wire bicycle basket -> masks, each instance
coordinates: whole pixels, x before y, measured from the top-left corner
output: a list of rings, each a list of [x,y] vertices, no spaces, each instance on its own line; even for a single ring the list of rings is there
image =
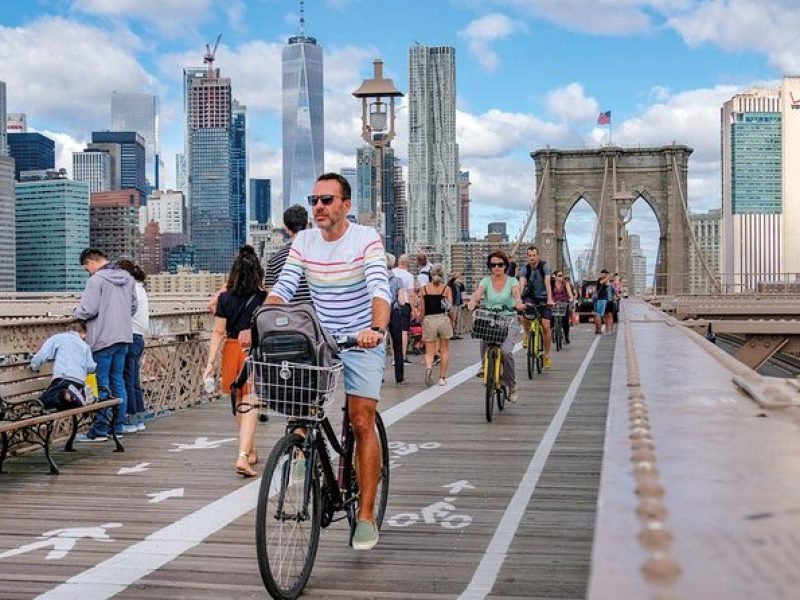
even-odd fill
[[[516,313],[501,312],[484,309],[475,309],[473,316],[472,338],[479,339],[491,344],[503,344],[508,336],[509,330],[516,318]]]
[[[330,366],[316,366],[285,361],[277,362],[263,362],[251,360],[253,391],[259,400],[261,410],[267,415],[279,417],[297,417],[319,419],[323,417],[322,407],[335,391],[339,377],[343,369],[342,361],[336,361]]]
[[[552,308],[552,313],[553,317],[562,317],[567,314],[568,306],[568,302],[559,302],[554,304]]]

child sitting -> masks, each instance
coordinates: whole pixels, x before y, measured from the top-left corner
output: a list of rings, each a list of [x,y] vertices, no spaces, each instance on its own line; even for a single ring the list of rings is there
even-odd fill
[[[86,321],[78,321],[75,330],[53,335],[45,341],[41,348],[32,358],[30,364],[30,369],[37,372],[45,361],[54,360],[52,380],[49,386],[43,393],[40,399],[45,409],[64,410],[81,406],[87,403],[84,387],[87,374],[95,371],[96,367],[90,347],[85,343],[86,329]]]

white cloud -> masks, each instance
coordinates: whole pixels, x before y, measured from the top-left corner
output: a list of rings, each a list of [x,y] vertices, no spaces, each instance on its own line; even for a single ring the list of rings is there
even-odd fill
[[[87,14],[115,19],[127,19],[138,20],[165,33],[176,35],[183,34],[208,18],[212,7],[213,0],[74,0],[73,9]]]
[[[107,128],[110,120],[110,98],[112,91],[146,90],[155,88],[155,81],[139,63],[134,53],[141,42],[127,30],[102,30],[58,17],[44,17],[21,27],[0,27],[0,62],[3,66],[3,78],[7,84],[9,110],[27,112],[32,127],[42,122],[52,129],[68,132],[72,136],[85,136],[89,130]]]
[[[767,56],[770,63],[788,74],[800,71],[800,56],[795,45],[800,23],[800,13],[796,0],[712,0],[695,4],[691,10],[671,17],[668,22],[683,38],[686,43],[693,47],[708,43],[716,45],[723,49],[736,52],[755,50]]]
[[[595,119],[598,113],[598,103],[594,98],[586,96],[582,85],[578,83],[573,82],[564,87],[552,91],[547,94],[546,101],[550,111],[552,113],[564,121],[577,122]]]
[[[456,126],[457,130],[456,134],[462,159],[475,158],[493,158],[507,155],[520,148],[532,148],[539,143],[551,143],[555,144],[566,143],[571,135],[565,124],[549,123],[527,113],[513,113],[492,109],[480,115],[475,115],[457,110]]]
[[[467,40],[470,51],[483,67],[489,71],[495,71],[499,63],[498,57],[492,46],[494,42],[504,39],[527,29],[522,22],[512,20],[508,16],[498,13],[494,13],[472,21],[463,30],[459,31],[459,36]]]
[[[69,177],[72,177],[72,153],[82,151],[86,146],[87,140],[73,138],[72,136],[67,133],[46,130],[39,132],[55,141],[55,165],[56,169],[65,168]]]

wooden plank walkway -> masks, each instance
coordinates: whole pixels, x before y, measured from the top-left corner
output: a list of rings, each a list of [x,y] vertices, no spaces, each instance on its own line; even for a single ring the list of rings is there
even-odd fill
[[[57,589],[46,597],[108,597],[114,593],[121,598],[264,598],[255,555],[253,505],[258,483],[237,478],[233,472],[236,443],[228,404],[224,401],[185,410],[149,423],[147,432],[125,436],[126,453],[113,455],[103,446],[82,444],[77,454],[55,453],[63,474],[55,477],[42,473],[42,453],[9,460],[9,474],[0,476],[0,587],[3,599],[30,598]],[[528,382],[521,352],[517,354],[520,403],[509,406],[489,424],[483,417],[483,388],[473,376],[405,416],[395,417],[388,431],[394,459],[389,503],[379,546],[365,554],[348,549],[345,529],[340,523],[323,532],[316,564],[305,595],[310,598],[455,598],[467,590],[512,499],[528,473],[536,450],[547,445],[548,429],[595,337],[589,326],[579,326],[573,334],[573,344],[554,356],[554,368]],[[510,546],[495,578],[489,577],[492,598],[583,598],[586,593],[615,336],[601,338],[572,404],[553,446],[518,529],[511,532]],[[406,389],[385,385],[382,413],[419,394],[435,395],[441,388],[425,389],[420,357],[414,357]],[[61,558],[50,556],[55,529],[105,527],[108,540],[85,538],[63,542],[74,546]],[[455,342],[452,375],[478,362],[476,343],[468,340]],[[272,422],[259,428],[262,457],[283,430],[281,422]],[[42,547],[13,557],[8,552],[37,542]],[[174,495],[161,501],[160,491]],[[121,475],[120,468],[139,468]],[[70,578],[75,585],[58,587]],[[100,583],[87,583],[95,574]]]

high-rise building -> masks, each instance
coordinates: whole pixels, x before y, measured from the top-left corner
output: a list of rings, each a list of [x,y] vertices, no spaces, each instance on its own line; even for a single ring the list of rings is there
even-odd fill
[[[394,252],[397,256],[406,252],[407,210],[406,183],[403,174],[403,167],[395,162],[393,175],[394,191]]]
[[[630,244],[631,254],[631,282],[630,293],[633,295],[640,295],[644,293],[646,289],[647,271],[647,259],[642,250],[640,236],[636,234],[629,234],[628,239]]]
[[[282,89],[283,97],[282,120],[283,186],[283,206],[287,207],[293,204],[302,203],[304,198],[311,193],[316,179],[324,170],[324,104],[323,81],[323,52],[316,39],[305,34],[305,20],[301,7],[300,33],[290,38],[282,51]]]
[[[55,168],[55,141],[40,133],[13,133],[7,135],[9,153],[15,160],[15,178],[18,182],[22,171],[46,170]]]
[[[375,176],[373,163],[374,149],[370,146],[364,146],[356,149],[356,185],[352,186],[352,194],[355,196],[352,202],[353,212],[357,219],[362,215],[369,213],[373,213],[375,209],[374,203],[375,199]]]
[[[507,222],[490,222],[487,226],[487,234],[500,234],[503,240],[508,240],[507,229]]]
[[[782,117],[782,155],[784,168],[782,174],[783,202],[783,221],[782,226],[783,258],[782,271],[792,274],[800,274],[800,236],[797,229],[800,224],[800,174],[796,168],[800,163],[800,76],[783,77],[781,92],[783,98]]]
[[[482,240],[471,240],[454,242],[450,247],[449,262],[449,270],[462,273],[462,280],[467,290],[471,291],[475,289],[482,278],[487,275],[486,260],[487,255],[493,251],[498,250],[504,251],[507,255],[511,255],[514,243],[503,239],[502,235],[497,233],[490,233]],[[517,254],[512,258],[519,266],[526,261],[526,254],[527,243],[518,245]]]
[[[190,211],[192,205],[189,186],[189,169],[191,148],[190,139],[190,133],[192,129],[190,124],[191,106],[191,89],[193,80],[197,78],[202,78],[207,72],[207,68],[195,67],[185,67],[183,71],[183,89],[185,124],[184,129],[184,140],[183,167],[182,172],[179,165],[176,171],[176,188],[183,191],[186,197],[187,207]]]
[[[356,200],[353,211],[358,223],[375,227],[384,237],[384,243],[387,251],[395,253],[396,228],[395,191],[395,162],[394,150],[390,147],[383,147],[383,167],[380,180],[382,191],[381,199],[382,205],[382,211],[378,212],[377,203],[377,171],[380,160],[379,154],[380,150],[368,145],[357,149],[356,158],[356,185],[355,192]]]
[[[458,199],[458,147],[456,143],[456,74],[455,49],[451,47],[429,47],[418,45],[409,49],[409,129],[408,220],[407,239],[408,249],[413,252],[422,247],[431,247],[449,256],[449,247],[459,236]]]
[[[147,180],[145,174],[145,145],[144,138],[135,131],[98,131],[92,133],[92,142],[86,147],[95,150],[107,150],[112,156],[112,190],[127,189],[133,189],[138,190],[141,204],[145,202],[148,189]]]
[[[6,127],[7,117],[7,105],[6,86],[5,82],[0,81],[0,158],[8,155],[7,131]]]
[[[140,239],[138,220],[140,201],[138,190],[124,189],[119,190],[91,193],[90,198],[90,245],[104,251],[112,261],[125,258],[137,261]]]
[[[271,179],[251,178],[250,183],[251,222],[255,221],[260,224],[266,224],[272,219],[271,208]]]
[[[187,161],[186,155],[182,153],[175,154],[175,174],[176,182],[175,189],[181,191],[185,194],[188,192],[188,184]]]
[[[709,280],[702,263],[703,259],[714,278],[719,278],[720,235],[721,209],[714,209],[706,213],[694,214],[689,215],[695,239],[700,252],[698,253],[693,243],[689,248],[689,267],[690,273],[689,292],[694,294],[715,292],[716,286]]]
[[[236,225],[234,231],[236,237],[234,243],[237,248],[246,242],[247,236],[247,188],[248,184],[247,175],[246,119],[246,107],[234,99],[232,105],[231,142],[232,188],[233,217]]]
[[[458,176],[458,190],[459,240],[466,240],[470,237],[469,233],[470,227],[469,215],[470,201],[470,176],[469,171],[459,171]]]
[[[54,292],[83,290],[86,280],[86,274],[79,262],[80,251],[89,246],[89,192],[87,183],[67,179],[64,172],[43,172],[39,179],[24,180],[16,184],[16,199],[15,208],[17,291],[41,291]]]
[[[217,273],[227,273],[236,252],[238,208],[233,198],[231,140],[232,112],[231,79],[220,75],[220,68],[213,68],[213,61],[201,75],[188,78],[190,103],[188,117],[188,135],[189,147],[188,158],[190,217],[190,232],[194,253],[195,267]]]
[[[166,191],[154,190],[148,198],[147,206],[142,209],[145,213],[144,224],[143,230],[147,223],[155,221],[159,224],[159,233],[164,234],[180,234],[185,233],[186,212],[183,192],[170,190]]]
[[[96,149],[86,149],[81,152],[73,152],[73,179],[76,181],[82,181],[88,183],[90,192],[108,191],[112,189],[112,156],[108,151]]]
[[[160,273],[164,268],[164,261],[162,243],[162,237],[160,231],[159,224],[154,221],[150,221],[145,227],[144,231],[141,236],[139,252],[139,264],[144,271],[149,275]]]
[[[350,185],[351,189],[351,203],[354,208],[357,204],[358,200],[356,196],[357,190],[357,169],[352,167],[345,167],[340,170],[340,174],[347,180]]]
[[[25,113],[8,113],[6,121],[6,131],[9,133],[27,133],[27,117]]]
[[[156,95],[144,93],[124,93],[113,91],[111,98],[111,130],[116,131],[135,131],[143,138],[145,150],[145,175],[149,187],[160,189],[160,174],[161,168],[160,145],[160,126],[159,99]]]
[[[15,291],[16,285],[15,235],[15,198],[14,175],[14,160],[6,156],[0,156],[0,291]]]

